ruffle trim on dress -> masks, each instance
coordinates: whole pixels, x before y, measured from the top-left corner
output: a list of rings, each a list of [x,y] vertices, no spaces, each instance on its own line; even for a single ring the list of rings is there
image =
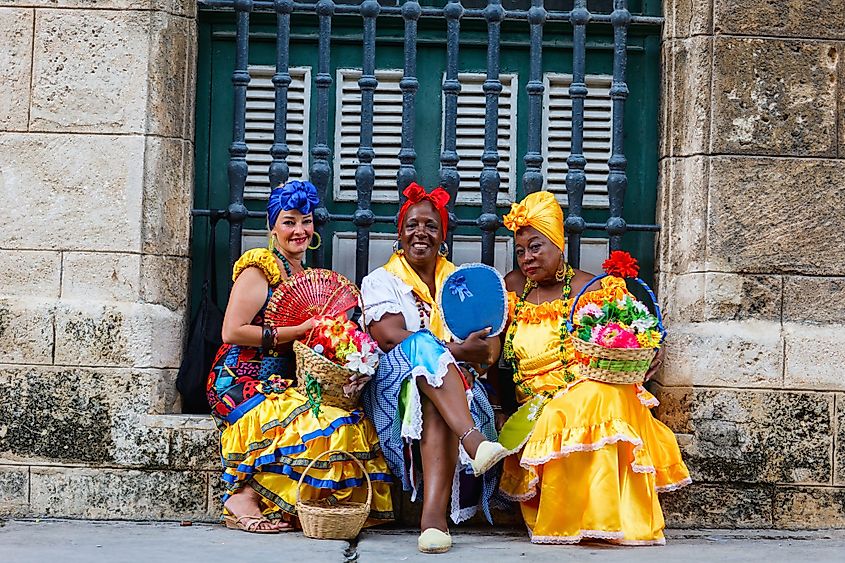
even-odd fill
[[[539,482],[539,478],[533,470],[529,470],[529,474],[534,474],[534,477],[531,479],[526,487],[527,492],[515,495],[511,495],[500,488],[499,493],[501,496],[513,502],[526,502],[537,496],[537,489],[536,487]]]
[[[658,493],[670,492],[675,491],[684,487],[692,483],[692,479],[688,477],[678,482],[662,486],[656,486],[655,489]]]
[[[608,445],[615,444],[621,441],[628,442],[634,446],[634,452],[635,457],[638,452],[643,446],[643,441],[639,438],[630,436],[623,433],[616,433],[616,434],[605,436],[598,440],[590,443],[578,443],[562,446],[546,455],[535,458],[526,458],[524,455],[520,461],[520,466],[527,470],[532,467],[543,465],[555,459],[565,457],[574,452],[589,452],[601,449]],[[562,435],[558,434],[550,437],[546,441]]]
[[[388,300],[372,305],[367,304],[364,316],[368,324],[370,323],[379,321],[386,314],[402,314],[402,307],[395,301],[386,301]]]
[[[646,390],[642,384],[636,384],[637,392],[637,397],[641,404],[649,408],[657,407],[661,404],[658,399],[648,391]]]
[[[531,543],[538,544],[575,544],[587,538],[594,539],[623,541],[624,535],[623,531],[613,532],[598,530],[580,530],[577,535],[569,536],[545,536],[529,534]]]
[[[237,277],[246,269],[250,267],[257,267],[263,272],[271,286],[277,285],[281,279],[281,273],[274,257],[270,251],[265,248],[255,248],[249,250],[242,255],[235,264],[233,268],[232,280],[236,281]]]
[[[455,524],[458,524],[473,517],[478,512],[478,506],[473,506],[460,508],[460,477],[461,467],[458,465],[453,476],[450,511],[450,517]]]
[[[423,377],[429,385],[436,388],[442,386],[444,377],[448,371],[449,365],[455,364],[454,356],[447,350],[439,356],[435,373],[432,373],[423,366],[416,366],[412,368],[410,375],[409,399],[411,404],[405,406],[410,409],[411,420],[409,425],[402,425],[401,437],[417,440],[421,439],[423,420],[421,400],[416,383],[416,377]]]

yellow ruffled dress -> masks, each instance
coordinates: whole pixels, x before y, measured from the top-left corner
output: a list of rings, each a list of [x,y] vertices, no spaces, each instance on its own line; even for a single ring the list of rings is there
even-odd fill
[[[293,388],[294,369],[292,353],[287,358],[274,352],[267,354],[260,348],[224,344],[218,353],[208,381],[208,396],[214,418],[221,430],[220,444],[225,492],[223,501],[246,485],[259,493],[264,515],[271,519],[295,516],[298,482],[309,463],[321,453],[330,450],[345,450],[362,462],[372,482],[373,494],[369,525],[393,519],[390,485],[392,478],[382,453],[374,426],[359,408],[350,412],[323,404],[316,417],[308,400]],[[319,460],[307,474],[301,491],[302,499],[325,499],[330,503],[346,500],[365,502],[367,494],[366,478],[355,462],[340,454],[333,454]],[[285,283],[271,254],[265,249],[255,249],[247,252],[235,265],[233,279],[248,267],[260,268],[270,283],[267,300],[252,323],[260,326],[269,297],[276,286]]]
[[[628,545],[664,544],[664,521],[657,493],[677,489],[691,482],[672,430],[653,417],[649,409],[659,404],[657,399],[640,385],[607,384],[579,378],[570,337],[566,336],[561,354],[560,328],[572,304],[570,299],[534,305],[524,301],[519,308],[518,318],[513,319],[517,296],[511,292],[509,296],[512,323],[516,323],[512,344],[519,368],[518,397],[521,403],[538,393],[554,394],[541,412],[521,452],[506,458],[500,488],[506,497],[519,502],[533,543],[562,544],[575,543],[584,538],[604,539]],[[626,293],[624,281],[608,276],[602,280],[602,289],[587,293],[579,302],[579,306],[590,301],[598,303],[609,297],[617,299]],[[561,355],[576,380],[567,384]]]

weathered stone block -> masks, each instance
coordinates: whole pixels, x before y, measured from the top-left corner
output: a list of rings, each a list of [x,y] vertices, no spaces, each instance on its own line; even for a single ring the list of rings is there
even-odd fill
[[[145,132],[148,97],[149,43],[151,13],[138,11],[96,10],[55,10],[43,9],[36,14],[30,130],[111,133],[141,133]]]
[[[0,517],[21,516],[26,516],[29,512],[29,468],[24,466],[0,466]]]
[[[845,322],[845,278],[784,276],[784,291],[783,318],[784,322],[819,323],[840,323]]]
[[[178,15],[195,17],[197,9],[196,0],[0,0],[0,6],[9,5],[23,7],[48,8],[76,8],[99,9],[135,10],[149,10],[166,12]]]
[[[171,454],[169,466],[174,469],[197,469],[215,471],[221,471],[220,450],[220,434],[216,429],[210,430],[174,429],[172,433]]]
[[[146,414],[157,400],[156,393],[163,375],[154,370],[116,370],[79,368],[21,367],[3,366],[0,371],[0,457],[14,461],[33,461],[53,463],[94,463],[116,465],[133,465],[149,467],[166,465],[169,452],[169,429],[148,427],[143,424]]]
[[[192,148],[190,143],[178,140],[147,137],[146,145],[144,181],[143,228],[143,249],[145,253],[176,256],[188,256],[191,221],[191,210],[193,189],[191,169],[193,165]]]
[[[711,148],[714,153],[813,156],[837,156],[837,78],[838,46],[830,43],[784,40],[716,37],[714,47]]]
[[[45,299],[58,297],[60,289],[60,280],[62,256],[59,252],[46,251],[0,250],[0,296],[34,296]]]
[[[143,137],[94,135],[90,136],[27,134],[10,133],[0,137],[0,184],[5,200],[18,204],[0,206],[0,224],[15,227],[0,229],[0,247],[5,249],[94,250],[140,251],[140,233],[144,148]]]
[[[817,326],[800,323],[788,323],[784,322],[784,334],[786,344],[785,387],[795,389],[845,390],[845,379],[842,374],[842,367],[845,363],[845,324]]]
[[[839,393],[835,395],[835,420],[836,424],[834,437],[835,445],[834,472],[834,484],[841,485],[845,485],[845,394]]]
[[[181,358],[183,338],[184,312],[175,312],[163,306],[151,304],[111,303],[63,300],[58,302],[56,312],[56,338],[55,363],[62,365],[68,365],[178,368]]]
[[[845,489],[837,488],[788,487],[777,489],[774,497],[773,510],[774,515],[773,520],[775,527],[785,529],[804,529],[841,528],[845,527]]]
[[[674,323],[684,323],[699,322],[705,319],[705,300],[706,274],[702,273],[692,274],[661,274],[659,290],[659,300],[663,310],[664,320],[667,327],[671,327]]]
[[[782,305],[782,288],[783,282],[781,276],[751,275],[740,275],[717,273],[706,273],[705,297],[707,320],[741,320],[780,321]]]
[[[661,169],[660,190],[667,201],[658,220],[665,227],[661,237],[661,245],[665,246],[665,250],[661,257],[661,271],[681,274],[705,270],[706,253],[709,176],[709,161],[707,157],[665,158]]]
[[[14,364],[51,364],[53,359],[54,333],[53,335],[54,317],[53,302],[37,298],[25,299],[8,297],[0,299],[0,357],[3,363]]]
[[[62,297],[66,299],[82,299],[88,301],[137,301],[141,291],[141,256],[137,254],[109,253],[65,252],[62,271]]]
[[[829,484],[832,478],[833,416],[833,394],[725,389],[675,388],[655,386],[655,392],[661,403],[654,414],[675,431],[692,434],[692,439],[683,449],[684,458],[691,471],[693,480],[720,483],[778,483]]]
[[[845,168],[837,161],[826,160],[716,157],[711,159],[710,182],[708,249],[708,269],[727,272],[797,273],[827,275],[845,275],[845,260],[832,260],[831,256],[845,255],[845,215],[835,211],[836,202],[845,201]]]
[[[0,8],[0,82],[3,86],[4,93],[0,98],[0,130],[13,131],[25,131],[28,125],[32,56],[33,27],[34,11],[26,9]]]
[[[712,99],[711,79],[712,75],[713,39],[708,37],[695,37],[690,39],[665,41],[662,46],[663,90],[664,109],[661,130],[660,157],[687,156],[709,152]]]
[[[152,134],[167,137],[182,137],[185,132],[185,124],[189,111],[187,89],[194,89],[196,84],[187,82],[189,76],[188,65],[195,63],[187,58],[191,48],[187,45],[190,37],[188,26],[194,25],[194,21],[164,13],[153,13],[150,38],[152,56],[149,67],[149,81],[147,131]]]
[[[776,2],[755,0],[715,0],[715,33],[762,36],[785,36],[802,38],[840,39],[845,38],[845,2],[841,0],[828,0],[824,2],[809,2],[802,0],[780,0]]]
[[[188,292],[190,260],[187,258],[150,255],[144,255],[141,259],[141,292],[143,300],[148,303],[154,303],[162,305],[173,311],[184,312],[187,305],[187,296]]]
[[[47,468],[33,467],[31,475],[31,506],[34,514],[52,517],[74,517],[96,519],[185,520],[201,519],[205,514],[207,487],[205,474],[198,472],[117,470],[72,468]]]
[[[207,473],[208,486],[207,510],[204,518],[210,521],[220,521],[222,517],[223,504],[222,499],[225,492],[225,487],[221,478],[222,474],[220,470]]]
[[[677,491],[660,495],[660,500],[667,526],[671,528],[740,528],[751,529],[768,528],[772,526],[772,501],[773,491],[771,487],[746,487],[726,485],[694,484]]]
[[[666,347],[665,368],[659,378],[665,385],[681,386],[692,385],[709,385],[753,387],[778,387],[782,386],[783,364],[783,341],[780,322],[748,321],[737,322],[672,323]]]
[[[713,0],[674,0],[665,6],[665,15],[666,21],[663,27],[664,39],[691,37],[697,35],[711,35],[713,31]]]

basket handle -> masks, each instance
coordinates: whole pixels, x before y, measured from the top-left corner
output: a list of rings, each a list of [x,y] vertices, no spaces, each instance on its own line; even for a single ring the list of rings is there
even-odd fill
[[[301,489],[305,477],[315,464],[319,460],[326,455],[338,453],[343,455],[354,461],[358,465],[365,477],[367,482],[367,496],[366,505],[368,514],[371,507],[373,490],[371,479],[361,461],[344,450],[327,450],[316,456],[302,473],[298,482],[296,500],[297,505],[300,501]]]
[[[651,300],[658,322],[657,327],[661,334],[661,338],[660,343],[662,344],[665,339],[666,331],[663,325],[663,319],[660,307],[652,290],[640,277],[631,278],[638,283],[646,292]],[[579,300],[590,286],[597,281],[609,276],[607,273],[596,276],[582,287],[572,304],[570,311],[569,318],[566,324],[567,331],[572,333],[574,329],[574,314]]]

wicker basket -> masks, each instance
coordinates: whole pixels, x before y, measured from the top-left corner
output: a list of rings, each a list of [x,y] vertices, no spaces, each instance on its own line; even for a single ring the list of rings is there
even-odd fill
[[[349,384],[350,377],[354,375],[361,376],[358,372],[339,366],[299,341],[294,341],[294,350],[296,359],[297,389],[302,395],[310,398],[306,388],[307,384],[310,379],[316,380],[321,389],[322,404],[337,407],[349,411],[358,407],[361,390],[349,397],[344,394],[343,386]]]
[[[620,384],[642,383],[659,348],[609,348],[593,343],[582,340],[573,334],[575,329],[573,319],[578,301],[585,292],[587,287],[607,276],[606,274],[596,277],[585,285],[573,302],[567,326],[573,346],[580,355],[587,357],[587,362],[579,364],[580,375],[585,378],[607,383]],[[644,281],[637,277],[633,279],[643,287],[652,301],[658,322],[657,328],[665,338],[665,330],[662,323],[662,315],[654,293]]]
[[[370,512],[372,497],[372,485],[371,480],[360,460],[343,450],[328,450],[315,457],[301,474],[298,485],[296,507],[301,526],[306,537],[318,539],[351,539],[357,536],[361,530]],[[367,499],[365,503],[345,501],[332,505],[324,500],[300,500],[301,488],[305,477],[319,459],[327,455],[338,453],[344,455],[355,462],[359,466],[367,481]]]

